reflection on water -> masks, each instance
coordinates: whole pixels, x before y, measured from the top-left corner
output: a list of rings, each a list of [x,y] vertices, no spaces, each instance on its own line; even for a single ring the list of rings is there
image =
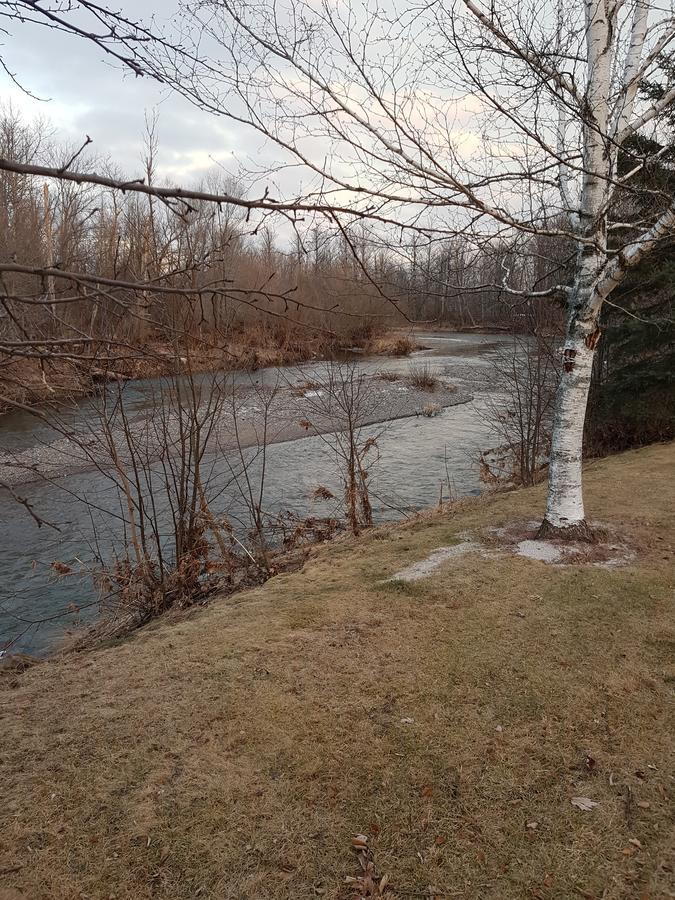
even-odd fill
[[[27,620],[48,620],[19,639],[12,649],[43,653],[71,622],[58,614],[70,604],[93,603],[80,617],[95,616],[94,592],[89,577],[56,580],[50,565],[55,559],[76,569],[98,557],[107,558],[122,532],[118,497],[109,480],[101,472],[87,471],[62,477],[51,483],[36,481],[16,489],[46,521],[57,524],[60,531],[38,525],[6,492],[0,491],[4,536],[0,546],[0,646],[25,630]],[[378,440],[380,459],[372,474],[373,511],[377,522],[394,519],[438,502],[441,482],[450,481],[457,496],[480,492],[476,457],[490,442],[490,428],[483,413],[486,387],[474,378],[484,368],[505,336],[424,334],[422,340],[430,349],[422,355],[429,365],[475,396],[473,402],[445,409],[437,418],[409,418],[388,423]],[[290,510],[300,515],[331,513],[327,506],[310,498],[318,483],[337,490],[337,477],[321,437],[309,437],[269,446],[267,456],[265,508],[270,514]],[[55,438],[48,424],[26,413],[13,413],[0,420],[0,446],[16,451],[38,446]],[[222,480],[223,488],[213,511],[236,522],[245,519],[238,491],[231,483],[230,460],[212,452],[206,462],[211,477]],[[130,411],[138,416],[148,407],[154,383],[148,380],[127,383],[124,394]],[[86,400],[61,413],[60,419],[74,430],[84,426],[94,415],[94,400]],[[366,374],[385,369],[406,372],[411,362],[400,359],[364,358],[357,363]],[[308,380],[318,364],[308,364],[283,374],[287,379]],[[252,378],[259,384],[276,382],[278,369],[257,371]],[[75,496],[85,498],[95,508],[92,514]],[[242,383],[251,383],[249,373],[235,374]],[[92,544],[95,523],[98,543]]]

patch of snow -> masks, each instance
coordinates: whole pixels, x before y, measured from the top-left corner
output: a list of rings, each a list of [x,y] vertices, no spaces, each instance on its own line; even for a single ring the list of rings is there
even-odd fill
[[[392,576],[386,581],[397,581],[414,582],[429,576],[446,561],[459,557],[467,553],[482,550],[482,545],[476,542],[467,540],[459,544],[435,549],[427,558],[409,566]]]
[[[554,562],[559,560],[561,556],[561,549],[557,546],[547,541],[535,540],[524,540],[519,543],[516,548],[516,552],[520,555],[543,562]]]
[[[324,395],[324,391],[320,390],[311,389],[304,392],[303,399],[318,397],[322,397]]]

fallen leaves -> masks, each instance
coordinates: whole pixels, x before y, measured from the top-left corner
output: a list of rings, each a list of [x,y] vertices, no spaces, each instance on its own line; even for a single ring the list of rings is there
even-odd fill
[[[368,837],[363,834],[356,834],[351,841],[351,846],[356,852],[361,872],[355,876],[347,876],[344,882],[352,887],[355,900],[365,900],[384,896],[389,883],[389,878],[388,874],[380,875],[376,869],[372,852],[368,846]]]
[[[381,874],[376,869],[373,852],[368,845],[368,837],[360,833],[353,836],[351,840],[351,847],[356,853],[360,869],[358,874],[345,877],[344,881],[351,889],[350,897],[354,900],[368,900],[372,898],[389,897],[393,898],[400,895],[422,897],[432,900],[436,897],[446,897],[463,895],[463,891],[449,893],[439,892],[430,886],[422,890],[396,888],[391,884],[389,873]],[[447,838],[442,835],[437,835],[430,850],[436,850],[446,842]],[[323,894],[326,890],[321,882],[318,890],[315,884],[314,893]],[[485,853],[479,849],[479,861],[485,863]],[[426,861],[419,851],[417,855],[421,862]]]

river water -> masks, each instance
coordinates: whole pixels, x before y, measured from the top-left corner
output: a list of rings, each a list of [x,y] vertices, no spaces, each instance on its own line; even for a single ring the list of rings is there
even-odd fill
[[[51,565],[56,560],[76,570],[85,569],[98,555],[106,559],[122,535],[118,497],[106,475],[90,469],[13,486],[15,493],[26,499],[43,519],[58,526],[58,531],[46,526],[38,527],[26,510],[6,491],[0,490],[2,537],[0,544],[0,648],[39,654],[46,652],[75,624],[96,615],[95,591],[88,575],[58,578]],[[429,349],[415,353],[415,362],[423,362],[448,381],[474,397],[470,402],[446,408],[436,418],[408,417],[377,426],[379,458],[370,478],[375,521],[395,520],[438,502],[442,482],[446,499],[449,485],[456,497],[480,493],[477,459],[480,451],[491,445],[492,436],[485,403],[494,390],[489,377],[491,359],[510,338],[503,335],[466,335],[425,332],[419,339]],[[338,489],[338,477],[323,439],[310,436],[268,446],[264,506],[271,515],[288,509],[299,515],[326,515],[331,511],[317,507],[312,495],[318,484]],[[13,413],[0,419],[0,448],[15,452],[34,452],[39,472],[41,453],[56,437],[47,423],[28,413]],[[241,495],[231,482],[231,462],[214,452],[207,461],[212,477],[223,475],[224,488],[214,511],[235,521],[243,519]],[[139,416],[150,403],[152,382],[137,381],[125,385],[126,406]],[[409,372],[411,360],[362,357],[356,363],[366,375],[384,371]],[[94,415],[95,400],[87,399],[60,414],[61,421],[75,427]],[[253,373],[235,373],[235,381],[264,384],[278,379],[280,371],[272,369]],[[311,363],[282,372],[285,381],[310,380],[318,365]],[[84,497],[98,508],[92,522],[92,512],[74,497]],[[98,543],[93,544],[94,521]]]

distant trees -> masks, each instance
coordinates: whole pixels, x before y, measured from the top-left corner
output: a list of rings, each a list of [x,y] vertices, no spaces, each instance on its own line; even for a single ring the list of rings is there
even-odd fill
[[[374,327],[428,320],[463,327],[505,326],[513,323],[513,312],[496,289],[475,287],[488,279],[493,256],[472,252],[462,241],[424,250],[424,259],[413,265],[382,254],[365,223],[350,235],[336,234],[321,218],[304,228],[295,222],[296,246],[276,236],[268,224],[253,225],[236,203],[238,187],[213,175],[204,187],[206,194],[232,196],[232,204],[190,200],[190,207],[169,208],[161,197],[57,177],[61,166],[75,155],[80,166],[102,166],[101,160],[56,143],[46,123],[27,123],[9,109],[0,116],[0,159],[14,168],[0,166],[0,405],[31,399],[31,372],[35,369],[43,398],[57,379],[75,385],[76,375],[99,378],[109,374],[140,374],[172,365],[176,357],[169,345],[191,342],[199,354],[236,365],[253,366],[264,363],[266,348],[277,347],[289,362],[354,341]],[[158,122],[150,120],[146,137],[144,185],[157,186]],[[38,180],[21,170],[36,165],[58,174]],[[450,287],[450,280],[462,278],[466,286]],[[120,175],[107,179],[125,184]]]
[[[324,243],[319,256],[299,233],[300,249],[298,256],[266,232],[260,237],[237,205],[198,202],[173,210],[161,198],[57,178],[41,179],[0,166],[0,406],[31,399],[32,370],[39,370],[38,382],[48,390],[52,381],[83,373],[91,377],[161,371],[163,359],[169,369],[177,357],[171,347],[190,344],[197,357],[212,354],[214,364],[253,366],[265,361],[265,346],[277,346],[292,362],[312,352],[349,342],[351,333],[362,329],[364,304],[373,323],[392,320],[392,309],[328,234],[319,239]],[[56,171],[74,152],[55,143],[45,123],[27,123],[10,110],[0,115],[0,159],[11,160],[15,168],[40,164]],[[154,124],[149,132],[145,165],[145,184],[156,184],[157,138]],[[212,177],[204,189],[237,195],[237,187]],[[102,162],[81,154],[80,164],[95,166]]]

